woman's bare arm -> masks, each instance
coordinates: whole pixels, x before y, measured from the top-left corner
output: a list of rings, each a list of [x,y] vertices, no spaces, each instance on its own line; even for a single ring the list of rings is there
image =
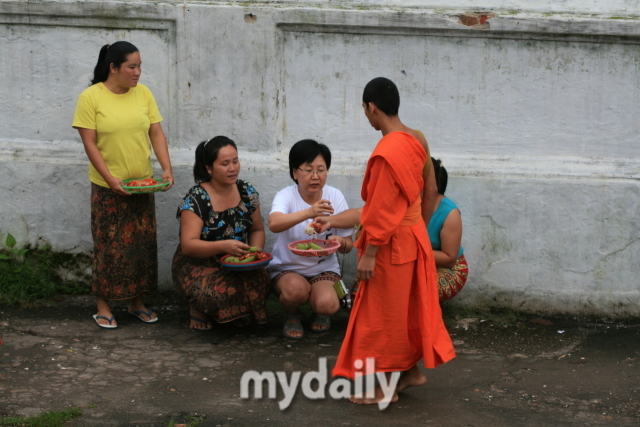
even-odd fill
[[[252,221],[252,227],[249,232],[249,236],[248,240],[251,247],[255,247],[260,248],[258,249],[263,251],[266,240],[265,228],[263,223],[262,218],[260,207],[258,207],[255,212],[251,215]]]
[[[200,217],[193,212],[188,210],[182,210],[181,215],[180,242],[182,251],[185,255],[197,258],[208,258],[216,255],[225,254],[229,254],[235,256],[241,256],[247,254],[250,246],[240,241],[232,239],[217,241],[213,242],[209,241],[201,240],[201,234],[204,223]]]
[[[346,229],[355,227],[356,225],[360,223],[360,219],[362,212],[362,208],[351,208],[353,209],[348,209],[336,215],[328,216],[316,217],[314,221],[322,225],[321,233],[331,228],[337,228]]]
[[[160,123],[153,123],[149,129],[149,136],[155,155],[163,170],[162,177],[162,181],[165,182],[169,181],[169,185],[165,189],[165,191],[172,187],[174,182],[171,163],[168,148],[167,140]]]
[[[123,182],[118,178],[114,177],[110,172],[106,163],[97,146],[97,132],[93,129],[77,128],[83,143],[87,155],[92,165],[98,172],[113,191],[122,195],[130,195],[130,193],[122,189]]]
[[[440,232],[441,250],[437,251],[433,250],[436,266],[440,267],[450,268],[454,266],[458,257],[458,253],[461,245],[462,229],[462,224],[460,211],[458,209],[454,209],[449,214],[446,219]]]

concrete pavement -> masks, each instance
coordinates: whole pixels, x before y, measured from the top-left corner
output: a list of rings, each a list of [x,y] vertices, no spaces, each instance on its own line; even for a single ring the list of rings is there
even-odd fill
[[[376,406],[355,405],[345,400],[310,400],[298,392],[288,410],[280,411],[277,404],[284,396],[278,385],[278,399],[240,399],[240,379],[247,370],[300,372],[318,371],[318,358],[326,356],[330,370],[339,349],[347,319],[343,311],[334,317],[331,332],[320,334],[307,333],[304,341],[285,340],[280,334],[281,323],[277,313],[265,327],[250,326],[240,330],[227,325],[208,332],[197,332],[187,329],[187,306],[172,294],[148,298],[161,320],[155,324],[145,324],[127,314],[125,304],[116,304],[114,313],[120,326],[115,330],[100,330],[93,321],[93,300],[89,297],[71,297],[47,307],[28,309],[0,307],[0,415],[34,415],[46,410],[80,406],[84,414],[68,424],[75,426],[167,426],[172,419],[179,424],[190,417],[203,420],[200,426],[363,426],[410,425],[471,427],[532,426],[640,426],[640,319],[611,323],[522,316],[508,320],[476,317],[451,319],[448,324],[459,357],[435,370],[425,370],[428,384],[401,392],[400,400],[381,413]]]

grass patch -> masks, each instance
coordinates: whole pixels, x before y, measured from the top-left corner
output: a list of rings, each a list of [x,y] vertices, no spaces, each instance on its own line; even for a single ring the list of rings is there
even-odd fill
[[[442,307],[443,319],[447,325],[455,324],[458,320],[463,319],[474,318],[491,321],[494,325],[508,326],[512,326],[520,322],[524,321],[527,316],[523,313],[521,313],[508,309],[499,309],[495,308],[487,309],[483,309],[459,307],[447,304],[443,304]]]
[[[175,427],[179,426],[190,427],[197,427],[204,423],[206,419],[206,415],[202,414],[192,413],[194,414],[186,413],[182,413],[178,415],[180,420],[176,421],[173,417],[169,422],[166,427]]]
[[[52,410],[33,417],[6,417],[0,418],[0,426],[33,427],[62,427],[65,422],[82,415],[80,408],[70,408],[65,410]]]
[[[56,292],[56,285],[52,272],[51,260],[47,253],[48,247],[43,250],[29,251],[20,255],[6,254],[0,261],[0,304],[12,305],[16,304],[29,305],[37,301],[48,299]]]
[[[4,244],[5,248],[0,251],[0,305],[11,305],[32,306],[38,303],[50,301],[57,294],[85,294],[89,292],[89,278],[85,273],[78,274],[77,271],[83,271],[89,263],[90,257],[84,254],[70,254],[53,251],[49,245],[37,248],[28,248],[19,249],[15,248],[16,242],[12,235],[8,234]]]

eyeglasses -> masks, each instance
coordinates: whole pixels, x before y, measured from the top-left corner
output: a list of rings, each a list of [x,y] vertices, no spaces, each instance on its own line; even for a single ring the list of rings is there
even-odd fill
[[[310,169],[304,169],[298,168],[299,171],[306,175],[317,175],[319,176],[324,175],[328,172],[327,171],[326,169],[320,169],[316,170]]]

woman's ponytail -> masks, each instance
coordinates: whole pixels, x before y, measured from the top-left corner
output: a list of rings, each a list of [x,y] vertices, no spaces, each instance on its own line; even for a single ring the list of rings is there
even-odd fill
[[[138,49],[131,43],[124,41],[118,41],[111,45],[107,44],[102,47],[100,51],[98,61],[94,70],[94,77],[91,81],[92,85],[97,83],[104,82],[108,79],[110,70],[110,64],[114,64],[115,67],[119,69],[122,64],[127,61],[127,58],[131,53],[138,52]]]
[[[94,77],[91,81],[92,85],[97,83],[106,81],[108,77],[109,69],[108,65],[105,60],[107,52],[110,46],[108,43],[101,48],[99,55],[98,61],[94,69]]]
[[[237,147],[234,141],[225,136],[217,136],[209,140],[201,142],[197,147],[195,151],[195,161],[193,169],[194,179],[197,184],[211,180],[211,175],[207,170],[207,166],[213,167],[213,164],[217,159],[220,149],[226,146],[231,145],[237,152]]]
[[[207,172],[206,166],[204,162],[204,146],[209,141],[202,141],[197,147],[195,151],[195,161],[193,169],[193,173],[195,182],[199,183],[207,181],[211,179],[211,175]]]
[[[431,159],[433,164],[435,177],[438,190],[438,194],[444,195],[447,187],[448,181],[448,174],[440,159],[436,159],[432,157]]]

